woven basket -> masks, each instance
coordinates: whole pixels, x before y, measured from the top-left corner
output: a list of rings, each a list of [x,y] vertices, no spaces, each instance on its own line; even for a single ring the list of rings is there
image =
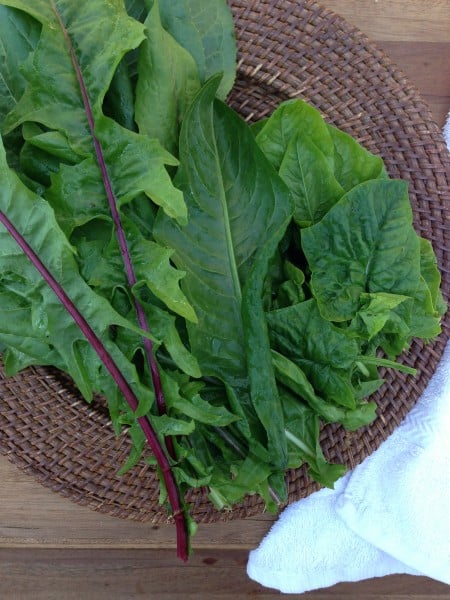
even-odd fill
[[[230,102],[246,119],[253,120],[269,114],[282,100],[295,97],[307,100],[322,112],[326,119],[355,137],[370,150],[381,155],[391,176],[408,180],[417,231],[433,243],[443,278],[442,287],[445,298],[450,297],[449,230],[449,156],[439,129],[426,106],[401,72],[357,30],[331,12],[308,0],[233,0],[231,4],[234,12],[240,53],[239,74]],[[130,451],[127,436],[114,437],[105,406],[100,398],[87,406],[69,379],[52,369],[30,368],[16,377],[5,380],[0,371],[0,451],[46,486],[79,503],[115,516],[158,522],[166,520],[166,511],[158,507],[158,486],[152,469],[143,463],[121,478],[115,475]],[[418,370],[416,378],[396,372],[385,373],[386,383],[373,397],[378,405],[378,418],[373,424],[357,432],[348,433],[338,426],[328,426],[322,430],[321,441],[326,455],[331,461],[342,462],[351,469],[377,448],[396,427],[415,403],[436,368],[450,333],[449,316],[444,319],[442,336],[430,345],[414,342],[402,361]],[[246,517],[260,512],[264,506],[258,498],[252,496],[232,511],[222,514],[213,509],[206,497],[199,492],[189,496],[197,522]],[[289,500],[301,499],[316,489],[316,485],[308,479],[304,468],[289,473]]]

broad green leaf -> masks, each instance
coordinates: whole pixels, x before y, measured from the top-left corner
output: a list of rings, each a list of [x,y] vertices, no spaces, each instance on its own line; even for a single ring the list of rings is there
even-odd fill
[[[318,222],[329,209],[351,188],[364,181],[386,176],[382,160],[367,151],[348,135],[325,123],[319,111],[302,101],[292,100],[281,104],[265,122],[258,127],[256,139],[266,155],[277,169],[293,195],[295,203],[295,220],[303,228]]]
[[[309,137],[308,133],[299,133],[293,136],[286,149],[279,171],[280,175],[291,191],[295,200],[296,209],[294,215],[295,221],[302,227],[307,227],[319,221],[344,193],[343,189],[336,179],[327,158]]]
[[[381,292],[369,294],[363,294],[360,300],[364,303],[357,315],[363,322],[367,331],[367,339],[370,341],[374,336],[378,334],[387,326],[388,322],[392,326],[386,329],[393,334],[392,325],[392,321],[395,316],[394,310],[401,304],[405,302],[409,304],[409,310],[411,310],[411,298],[400,295]],[[397,333],[404,333],[408,328],[405,322],[398,321],[397,325],[402,328]]]
[[[192,57],[161,25],[159,9],[159,2],[155,0],[145,22],[146,30],[146,38],[140,48],[138,68],[138,78],[136,88],[136,120],[140,132],[159,140],[163,146],[173,154],[177,154],[180,124],[189,105],[200,88],[200,82],[196,63]]]
[[[51,176],[51,185],[46,194],[66,235],[70,237],[76,228],[85,225],[94,219],[111,221],[110,197],[108,202],[108,190],[112,188],[113,202],[119,210],[145,193],[157,204],[163,206],[170,216],[184,222],[186,213],[182,193],[175,189],[164,165],[176,165],[177,161],[156,141],[128,130],[102,114],[102,102],[118,61],[126,51],[138,45],[143,38],[143,26],[128,17],[120,3],[116,2],[112,13],[110,3],[101,0],[89,4],[86,14],[80,9],[73,14],[71,4],[62,1],[48,15],[45,10],[46,3],[35,5],[44,24],[41,39],[25,72],[29,84],[26,93],[9,117],[14,125],[24,121],[34,120],[52,130],[45,132],[35,125],[33,131],[28,123],[27,148],[35,149],[27,157],[29,167],[47,165],[44,160],[32,162],[37,152],[40,159],[48,155],[62,161],[57,172]],[[167,251],[153,244],[152,249],[159,251],[158,269],[147,267],[146,276],[142,275],[150,289],[169,303],[169,307],[189,318],[196,319],[194,313],[179,290],[178,282],[180,275],[170,266]],[[136,259],[141,265],[145,265],[144,254],[148,249],[139,229],[125,232],[138,252]],[[50,161],[48,169],[41,173],[32,171],[31,175],[44,185],[55,163]],[[99,33],[97,20],[108,20],[108,26]],[[72,60],[71,48],[75,43],[77,50],[76,60]],[[58,108],[48,105],[50,94]],[[119,266],[117,271],[124,274],[124,267]],[[55,79],[52,69],[60,76]],[[83,85],[88,96],[86,102]]]
[[[216,494],[222,496],[224,503],[230,507],[243,499],[247,494],[254,494],[258,492],[261,485],[267,484],[267,480],[270,474],[270,469],[268,465],[261,462],[253,456],[247,456],[244,461],[236,465],[234,470],[233,477],[223,477],[221,481],[218,473],[213,474],[213,480],[211,486]]]
[[[125,53],[139,45],[144,40],[144,26],[126,14],[122,1],[82,0],[75,5],[68,0],[61,0],[56,4],[42,0],[32,6],[20,0],[10,0],[10,4],[29,12],[43,23],[42,33],[36,49],[24,66],[23,75],[27,82],[26,91],[17,105],[9,114],[5,122],[5,131],[10,131],[26,121],[38,122],[53,131],[57,131],[66,139],[71,151],[79,154],[79,162],[87,160],[83,167],[86,176],[91,180],[97,179],[99,187],[104,186],[105,172],[111,178],[113,191],[119,204],[126,202],[141,192],[145,192],[155,203],[164,207],[171,216],[183,222],[185,218],[185,207],[180,193],[173,186],[164,165],[176,165],[176,160],[155,140],[136,134],[103,115],[102,110],[104,98],[119,63]],[[71,186],[79,173],[66,168],[60,175],[68,177],[67,187]],[[106,170],[100,165],[99,151],[103,154]],[[100,147],[94,148],[93,132]]]
[[[265,373],[261,373],[268,347],[262,310],[262,279],[267,271],[269,259],[289,223],[292,211],[290,198],[285,187],[257,147],[247,125],[232,111],[214,98],[218,82],[217,77],[207,84],[191,106],[183,124],[180,141],[181,171],[177,177],[178,185],[183,189],[188,207],[188,225],[181,228],[160,213],[155,228],[156,238],[175,250],[173,259],[178,268],[186,272],[182,285],[190,303],[196,306],[198,324],[188,326],[191,348],[198,360],[203,374],[217,377],[236,390],[244,402],[248,374],[259,366],[261,378],[271,377],[271,368]],[[258,398],[255,408],[266,429],[273,431],[282,427],[282,418],[279,423],[273,416],[280,409],[277,397],[271,395],[270,387],[263,405]],[[247,350],[253,339],[258,340],[254,355],[246,361]],[[246,314],[254,310],[255,320],[251,325]],[[247,412],[252,412],[247,403]]]
[[[415,297],[420,279],[420,241],[412,226],[412,212],[407,193],[407,183],[402,181],[378,179],[362,183],[351,190],[316,224],[302,231],[302,246],[311,271],[311,286],[321,313],[326,319],[338,322],[352,319],[361,307],[361,294],[381,292]]]
[[[353,430],[370,423],[375,419],[376,404],[372,402],[368,403],[364,402],[360,402],[352,409],[342,407],[321,397],[315,393],[314,389],[304,371],[294,362],[278,352],[273,351],[272,356],[277,379],[283,386],[295,394],[303,401],[319,416],[326,422],[331,423],[342,423],[348,430]],[[288,420],[285,427],[289,428]]]
[[[23,12],[0,4],[0,128],[6,116],[16,105],[25,91],[25,82],[21,74],[20,68],[22,64],[36,45],[39,37],[40,27],[38,23]]]
[[[3,124],[7,115],[15,106],[25,91],[25,83],[20,70],[21,64],[27,59],[28,55],[35,47],[39,38],[40,26],[35,20],[21,11],[0,4],[0,131],[3,131]],[[18,167],[18,155],[23,142],[19,131],[15,131],[4,137],[4,143],[9,164],[14,167]]]
[[[339,183],[346,192],[362,182],[374,179],[384,179],[388,177],[382,159],[368,151],[351,136],[334,126],[328,125],[327,127],[333,143],[334,149],[334,175]]]
[[[87,343],[82,333],[37,271],[2,225],[0,232],[1,295],[5,301],[0,305],[2,316],[1,338],[28,356],[28,365],[33,357],[35,364],[47,364],[49,360],[70,374],[85,397],[90,400],[94,389],[98,390],[100,373],[103,369],[99,359]],[[109,338],[110,326],[115,325],[131,329],[137,334],[142,335],[136,327],[118,314],[105,299],[95,294],[79,274],[71,246],[56,222],[53,211],[47,203],[25,187],[7,165],[4,149],[0,145],[0,210],[4,212],[30,244],[53,275],[63,287],[104,343],[143,397],[151,396],[152,392],[142,387],[133,367]],[[13,308],[13,298],[20,310]]]
[[[172,35],[174,39],[192,55],[196,62],[201,83],[220,72],[224,74],[217,91],[218,98],[224,99],[231,89],[234,83],[236,71],[236,44],[233,19],[231,11],[225,0],[172,0],[163,0],[160,4],[161,20],[164,28]]]
[[[125,53],[140,44],[143,39],[143,26],[126,14],[122,3],[117,0],[110,2],[102,0],[81,0],[75,4],[67,0],[61,0],[55,4],[50,0],[41,0],[31,3],[21,0],[8,0],[5,4],[18,8],[30,14],[42,23],[42,33],[35,52],[23,67],[23,73],[28,85],[25,93],[4,124],[7,129],[12,129],[25,121],[36,121],[50,128],[65,132],[68,139],[77,140],[80,153],[91,153],[92,142],[80,92],[79,84],[70,53],[71,45],[75,44],[79,53],[77,57],[94,115],[100,114],[104,97],[118,64]]]
[[[309,465],[308,471],[314,480],[327,487],[333,488],[335,481],[344,474],[346,468],[342,465],[332,465],[326,461],[319,443],[320,421],[316,413],[307,406],[285,390],[282,395],[286,426],[286,433],[289,444],[290,468],[299,468],[304,461]]]
[[[322,154],[325,160],[325,166],[334,170],[334,149],[330,133],[319,112],[312,106],[303,101],[295,100],[289,100],[280,104],[257,134],[256,140],[266,156],[274,167],[279,170],[285,157],[288,147],[295,138],[300,134],[311,142]]]
[[[351,383],[351,372],[359,353],[359,346],[356,340],[351,339],[344,330],[338,328],[323,318],[319,312],[316,301],[312,299],[293,306],[273,311],[268,315],[271,343],[273,349],[287,356],[305,372],[317,393],[326,399],[349,408],[355,408],[355,403],[353,389]]]
[[[437,259],[430,241],[420,237],[421,250],[420,255],[420,262],[421,274],[426,283],[430,293],[432,305],[437,315],[444,315],[447,309],[447,306],[444,300],[440,289],[441,279],[441,275],[438,269],[437,263]]]
[[[141,236],[136,226],[125,218],[124,223],[129,236],[129,246],[133,261],[136,281],[135,288],[141,289],[145,287],[175,313],[193,322],[197,321],[196,315],[191,305],[181,290],[179,284],[185,273],[174,268],[171,262],[173,251]],[[82,239],[76,238],[84,271],[90,284],[103,290],[110,299],[114,289],[118,286],[127,287],[127,279],[122,264],[122,260],[117,241],[107,221],[102,228],[102,222],[92,221],[90,228],[84,227],[80,233],[90,237]]]

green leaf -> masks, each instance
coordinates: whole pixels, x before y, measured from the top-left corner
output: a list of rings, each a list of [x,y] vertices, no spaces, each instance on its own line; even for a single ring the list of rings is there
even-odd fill
[[[8,130],[25,121],[36,121],[50,128],[65,131],[68,138],[79,141],[79,151],[91,151],[91,139],[80,94],[77,76],[72,64],[66,31],[70,39],[75,38],[79,61],[94,114],[100,114],[104,97],[118,64],[125,53],[140,44],[143,39],[143,26],[128,16],[120,2],[106,2],[102,0],[79,0],[74,11],[73,1],[61,0],[56,5],[46,0],[39,0],[30,4],[24,0],[9,0],[4,4],[18,8],[31,15],[42,23],[42,33],[35,52],[23,67],[24,76],[28,83],[27,89],[15,109],[9,116],[5,125]],[[86,127],[79,127],[82,122]]]
[[[29,54],[36,46],[40,31],[40,26],[35,20],[21,11],[5,6],[0,4],[0,128],[6,116],[16,105],[25,91],[25,82],[20,70],[21,65],[27,58]]]
[[[325,123],[319,111],[303,101],[291,100],[281,104],[265,122],[258,127],[256,139],[266,155],[280,174],[292,193],[295,201],[295,220],[303,228],[318,222],[329,209],[341,198],[344,193],[363,181],[380,177],[386,177],[382,160],[367,151],[348,135]]]
[[[252,456],[248,456],[245,460],[234,466],[234,470],[233,477],[219,477],[219,474],[213,474],[214,480],[211,485],[215,493],[222,497],[222,502],[231,507],[234,504],[242,500],[247,494],[254,494],[258,492],[261,485],[267,484],[267,480],[270,474],[270,467]]]
[[[366,336],[369,341],[386,328],[391,333],[395,333],[392,329],[393,318],[399,328],[398,333],[405,334],[409,334],[409,328],[403,320],[394,318],[396,314],[394,311],[400,304],[405,303],[409,304],[409,310],[411,310],[411,297],[395,294],[380,292],[371,294],[361,294],[361,300],[363,304],[358,314],[364,325],[367,332]]]
[[[109,88],[106,93],[103,105],[104,114],[110,117],[124,127],[133,131],[136,130],[135,117],[134,111],[135,99],[134,88],[129,69],[125,56],[119,64],[114,74]]]
[[[162,27],[159,10],[159,2],[155,0],[145,22],[146,30],[146,39],[140,48],[138,68],[138,78],[136,88],[136,120],[140,132],[159,140],[163,146],[173,154],[177,154],[180,124],[189,105],[200,88],[200,82],[196,63],[190,54]]]
[[[234,83],[236,71],[236,44],[233,19],[231,11],[225,0],[172,0],[165,0],[160,3],[161,19],[164,29],[170,33],[176,41],[190,53],[196,62],[201,82],[203,83],[219,72],[223,73],[223,78],[216,92],[219,98],[224,99],[231,89]]]
[[[311,299],[293,306],[273,311],[267,317],[269,323],[271,343],[273,349],[287,356],[301,368],[307,375],[317,393],[326,399],[349,408],[355,408],[354,392],[351,383],[351,375],[354,364],[359,354],[359,346],[357,341],[349,337],[344,330],[336,327],[321,316],[315,300]]]
[[[347,192],[360,183],[373,179],[387,179],[387,174],[382,159],[368,151],[351,136],[335,127],[328,125],[328,131],[331,137],[334,148],[334,174],[341,187]]]
[[[304,461],[309,465],[309,474],[317,482],[332,489],[334,484],[345,472],[345,467],[341,465],[332,465],[326,461],[319,443],[320,421],[316,413],[285,390],[282,395],[286,426],[286,434],[289,444],[290,468],[299,468]]]
[[[215,405],[202,398],[198,391],[194,388],[191,393],[185,377],[173,373],[169,376],[166,372],[163,376],[164,388],[166,392],[167,401],[171,412],[175,411],[198,422],[217,427],[224,427],[238,420],[238,416],[234,415],[222,405]]]
[[[40,2],[30,7],[24,1],[11,1],[10,3],[37,16],[43,24],[41,37],[34,53],[24,66],[23,73],[28,84],[25,93],[5,121],[5,130],[9,131],[26,121],[33,121],[61,134],[67,141],[71,152],[78,154],[78,164],[83,165],[81,175],[93,182],[97,180],[99,189],[103,186],[104,172],[101,167],[93,141],[93,129],[106,163],[106,170],[113,183],[113,191],[120,206],[142,192],[146,193],[156,204],[161,205],[173,217],[184,221],[186,212],[181,194],[173,186],[164,165],[174,165],[178,162],[155,140],[135,134],[102,114],[103,101],[117,67],[124,54],[139,45],[144,38],[144,27],[128,16],[120,2],[80,0],[74,13],[72,2],[61,0],[53,11],[47,2]],[[68,178],[55,182],[61,192],[67,186],[73,192],[80,187],[79,172],[76,164],[72,169],[66,166],[60,173],[60,178]]]
[[[407,193],[407,182],[380,179],[366,182],[355,187],[349,192],[316,224],[302,232],[302,246],[311,271],[311,287],[323,318],[338,322],[352,319],[361,307],[361,294],[381,292],[414,297],[420,280],[420,241],[412,226],[412,212]]]
[[[0,338],[8,345],[23,353],[25,359],[14,365],[19,367],[25,364],[52,364],[69,373],[84,396],[89,400],[95,390],[102,391],[105,385],[111,385],[100,360],[68,313],[6,230],[1,226],[0,231],[0,291],[3,301],[0,305],[1,315]],[[140,330],[117,313],[105,299],[95,293],[85,282],[78,272],[73,249],[57,224],[53,211],[47,202],[26,188],[7,164],[4,149],[0,145],[0,210],[4,212],[30,244],[91,325],[122,369],[124,374],[135,387],[138,397],[152,398],[153,392],[140,384],[136,371],[110,339],[110,327],[114,325],[132,330],[139,335],[143,335]]]
[[[327,158],[310,138],[307,133],[302,132],[293,136],[286,149],[279,171],[280,175],[288,186],[294,196],[296,207],[294,215],[295,221],[303,228],[319,221],[344,193],[343,189],[337,181]]]
[[[218,83],[217,77],[207,84],[191,106],[183,124],[180,141],[181,170],[177,177],[178,185],[183,189],[188,207],[188,225],[181,228],[160,213],[155,226],[156,238],[175,250],[173,259],[178,268],[186,272],[182,285],[190,303],[195,306],[199,324],[187,324],[192,352],[197,357],[203,374],[216,377],[237,390],[244,405],[248,373],[258,368],[262,379],[271,377],[271,368],[261,374],[261,365],[265,364],[268,345],[262,309],[262,280],[267,270],[269,257],[273,254],[289,222],[292,210],[289,196],[282,182],[260,152],[248,127],[235,113],[214,98]],[[263,407],[258,390],[255,409],[269,431],[279,430],[283,425],[273,416],[280,409],[276,395],[271,397],[272,388],[267,388]],[[248,364],[243,359],[252,340],[258,340]],[[251,418],[253,411],[247,402],[246,414]],[[255,319],[251,325],[247,314],[251,310]]]
[[[296,100],[282,102],[267,120],[257,134],[256,140],[266,156],[274,167],[279,170],[287,151],[289,144],[300,134],[311,141],[322,153],[329,168],[334,168],[334,150],[328,129],[319,112],[312,106],[305,102]]]
[[[22,64],[37,44],[40,30],[40,26],[35,20],[19,10],[0,5],[0,131],[2,131],[4,122],[8,113],[13,109],[25,91],[25,82],[20,69]],[[15,131],[4,137],[4,143],[7,154],[8,162],[11,166],[18,167],[18,157],[23,141],[19,131]]]
[[[188,421],[171,417],[164,415],[158,416],[152,416],[152,422],[156,427],[160,435],[167,436],[180,436],[189,435],[195,430],[195,422],[192,420]]]
[[[302,400],[319,416],[325,421],[329,423],[342,423],[348,430],[353,430],[370,423],[375,419],[376,404],[372,402],[368,403],[362,402],[352,409],[345,408],[318,396],[305,373],[297,364],[278,352],[272,352],[274,366],[277,378],[280,383],[298,396]],[[286,426],[289,427],[289,421]]]

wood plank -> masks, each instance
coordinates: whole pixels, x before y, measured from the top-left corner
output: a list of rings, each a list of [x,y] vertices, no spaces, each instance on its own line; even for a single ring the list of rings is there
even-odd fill
[[[0,597],[18,600],[73,600],[86,599],[105,600],[147,598],[158,600],[232,600],[255,597],[273,600],[282,596],[273,590],[263,588],[246,576],[245,567],[247,556],[245,551],[198,551],[186,565],[176,562],[169,550],[142,550],[43,549],[37,550],[25,548],[14,550],[0,550]],[[393,600],[449,600],[449,587],[422,577],[410,577],[398,575],[359,583],[342,583],[327,589],[288,597],[306,600],[332,600],[348,598],[363,598],[369,600],[381,600],[388,597]],[[20,591],[16,586],[20,580]]]
[[[368,34],[372,39],[380,41],[443,42],[448,42],[450,33],[450,0],[319,0],[319,3],[342,16],[349,22]]]
[[[340,15],[367,35],[407,76],[429,106],[436,122],[440,127],[444,125],[450,106],[450,0],[437,0],[424,2],[417,0],[396,0],[395,2],[383,0],[320,0],[321,4]]]
[[[378,42],[377,46],[401,69],[418,91],[430,108],[436,123],[442,128],[445,122],[450,106],[450,31],[447,43],[421,42],[408,42],[388,41]]]
[[[116,518],[76,504],[47,488],[38,484],[24,471],[18,469],[3,456],[0,456],[0,481],[2,481],[0,523],[0,548],[12,548],[20,546],[61,548],[67,546],[78,548],[169,548],[175,553],[175,528],[170,524],[157,525]],[[194,540],[195,548],[203,549],[220,547],[226,549],[240,548],[248,550],[256,546],[268,530],[274,519],[273,515],[262,515],[255,518],[200,525]]]

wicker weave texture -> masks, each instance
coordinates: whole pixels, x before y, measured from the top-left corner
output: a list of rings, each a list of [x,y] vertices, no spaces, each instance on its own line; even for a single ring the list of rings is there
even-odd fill
[[[382,155],[391,176],[406,179],[410,184],[410,195],[417,231],[433,243],[442,275],[442,289],[446,299],[450,298],[450,196],[449,191],[450,163],[444,140],[427,107],[405,77],[366,37],[335,14],[307,0],[233,0],[231,4],[235,17],[239,48],[239,74],[229,102],[248,120],[256,120],[268,115],[280,102],[288,98],[303,98],[320,110],[327,120],[351,134],[370,150]],[[116,516],[159,522],[166,520],[166,512],[158,507],[158,487],[153,470],[142,462],[125,476],[119,478],[116,473],[128,455],[129,444],[125,434],[116,440],[110,426],[107,411],[100,398],[88,406],[68,379],[53,369],[31,368],[16,377],[6,380],[0,371],[0,451],[46,486],[77,502]],[[349,433],[336,425],[323,428],[321,439],[325,454],[332,461],[341,462],[352,468],[378,447],[398,425],[417,400],[435,369],[450,334],[448,314],[440,338],[427,346],[415,341],[402,360],[419,371],[415,378],[396,372],[385,373],[386,383],[373,397],[378,405],[378,418],[373,424],[357,432]],[[231,512],[223,514],[215,510],[201,492],[190,495],[194,517],[201,522],[250,516],[263,510],[262,502],[252,496]],[[307,477],[305,469],[289,472],[289,501],[305,497],[317,488]]]

